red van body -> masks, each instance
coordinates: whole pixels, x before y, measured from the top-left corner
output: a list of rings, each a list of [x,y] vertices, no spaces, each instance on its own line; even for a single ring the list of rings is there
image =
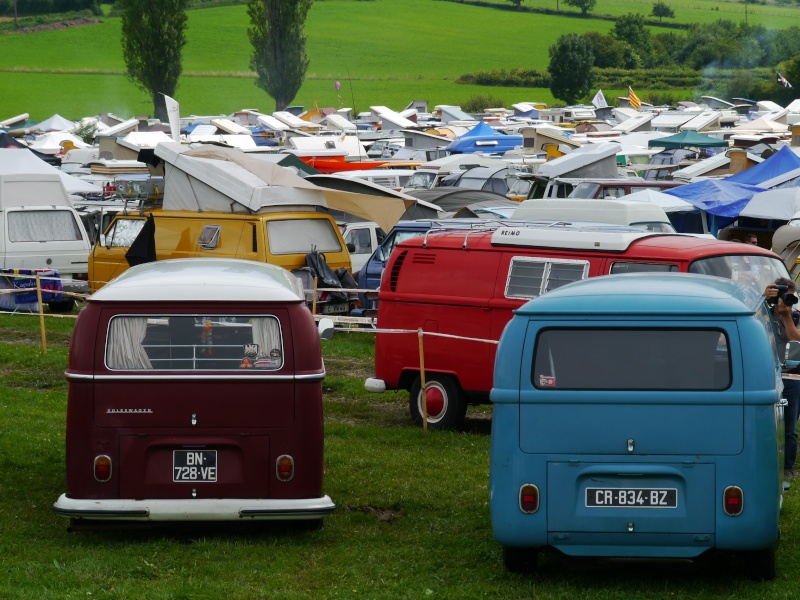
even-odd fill
[[[323,495],[323,424],[321,383],[325,373],[320,350],[319,334],[296,277],[279,267],[250,261],[226,259],[185,259],[153,262],[129,270],[89,298],[76,323],[69,352],[66,448],[67,490],[52,507],[58,514],[72,519],[73,526],[90,521],[202,521],[254,519],[320,519],[335,508],[329,497]]]
[[[562,223],[546,226],[540,224],[525,225],[500,227],[492,231],[459,231],[437,232],[404,241],[396,246],[385,268],[379,292],[375,365],[375,377],[365,381],[367,390],[405,389],[410,391],[409,409],[413,420],[421,425],[423,418],[418,337],[413,335],[381,332],[388,329],[413,330],[452,335],[459,338],[424,336],[424,359],[428,424],[431,428],[451,428],[462,422],[468,404],[488,403],[492,384],[496,345],[464,338],[498,341],[515,308],[543,293],[576,280],[613,273],[644,271],[694,272],[752,281],[759,291],[788,271],[778,256],[756,246],[682,234],[656,234],[632,229]]]

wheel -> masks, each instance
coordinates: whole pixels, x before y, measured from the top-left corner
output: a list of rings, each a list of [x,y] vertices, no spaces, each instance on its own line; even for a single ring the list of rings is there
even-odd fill
[[[777,576],[776,565],[776,548],[774,547],[756,551],[748,552],[746,556],[748,574],[751,580],[762,581],[772,580]]]
[[[538,560],[539,549],[533,548],[503,547],[503,558],[504,566],[509,572],[523,574],[532,574],[536,572]]]
[[[467,403],[463,393],[456,379],[452,376],[441,374],[431,374],[427,378],[424,396],[426,402],[428,426],[433,429],[451,429],[461,424],[466,413]],[[420,426],[423,422],[423,414],[421,382],[418,376],[410,389],[409,406],[410,413],[414,422]]]
[[[76,303],[74,299],[70,298],[59,301],[52,301],[48,303],[48,307],[52,313],[65,313],[70,312],[76,307]]]

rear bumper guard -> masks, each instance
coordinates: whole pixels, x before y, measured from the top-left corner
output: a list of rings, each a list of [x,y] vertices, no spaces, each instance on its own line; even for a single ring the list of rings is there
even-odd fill
[[[264,520],[302,520],[319,519],[333,512],[335,505],[327,495],[318,498],[304,499],[157,499],[134,500],[130,499],[93,500],[69,498],[63,493],[53,505],[53,510],[61,516],[74,519],[126,521],[231,521],[243,519]]]

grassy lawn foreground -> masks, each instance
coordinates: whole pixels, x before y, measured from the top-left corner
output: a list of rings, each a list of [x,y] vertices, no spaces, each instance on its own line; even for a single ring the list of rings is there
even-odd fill
[[[325,383],[327,492],[338,506],[319,532],[278,525],[137,531],[67,532],[67,521],[53,514],[50,505],[64,489],[64,424],[67,385],[63,378],[72,320],[47,319],[48,354],[44,355],[39,344],[38,319],[19,315],[0,315],[0,555],[0,599],[213,598],[239,599],[372,598],[788,598],[800,588],[800,557],[796,545],[799,534],[800,489],[789,492],[782,517],[783,541],[778,553],[779,577],[773,582],[755,583],[743,578],[741,564],[731,557],[720,557],[700,569],[630,565],[593,570],[572,570],[547,556],[538,576],[524,577],[507,574],[502,567],[501,550],[492,537],[488,507],[489,409],[471,410],[462,432],[424,434],[409,423],[406,394],[370,395],[363,391],[363,377],[372,371],[373,338],[369,333],[341,333],[323,345],[329,375]]]

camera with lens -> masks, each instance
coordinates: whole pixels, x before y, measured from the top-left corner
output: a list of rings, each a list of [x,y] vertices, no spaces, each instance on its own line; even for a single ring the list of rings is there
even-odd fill
[[[793,306],[798,303],[799,299],[795,294],[789,291],[788,285],[774,284],[771,286],[779,291],[776,297],[769,299],[769,303],[775,305],[780,298],[786,306]]]

